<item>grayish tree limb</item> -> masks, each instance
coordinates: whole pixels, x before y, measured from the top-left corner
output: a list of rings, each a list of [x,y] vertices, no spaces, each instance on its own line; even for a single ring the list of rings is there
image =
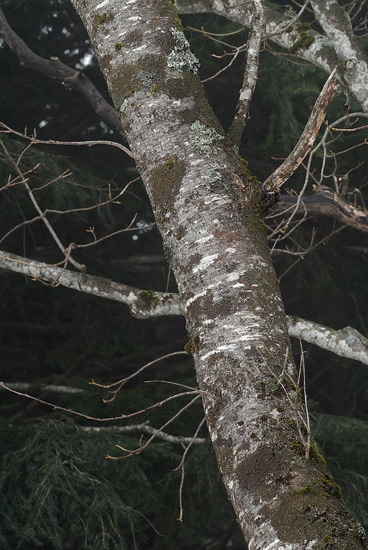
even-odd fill
[[[169,315],[184,315],[178,294],[146,291],[115,282],[102,277],[81,274],[5,252],[0,251],[0,268],[20,273],[40,281],[46,281],[55,286],[60,285],[122,303],[128,306],[133,316],[141,319]],[[337,331],[316,323],[297,317],[286,316],[289,335],[304,340],[324,349],[328,349],[340,356],[357,360],[368,365],[368,354],[367,339],[357,331],[349,326]],[[75,388],[66,387],[65,391],[80,391]],[[45,389],[53,391],[48,385]],[[14,388],[22,391],[23,388]]]
[[[240,145],[242,134],[249,116],[249,107],[255,89],[258,76],[259,54],[262,42],[265,24],[264,7],[263,0],[252,0],[251,2],[253,11],[251,25],[251,31],[248,39],[244,75],[236,110],[235,116],[228,133],[233,144],[238,147]]]
[[[335,330],[317,323],[293,316],[288,316],[287,321],[289,335],[293,337],[299,338],[305,341],[332,352],[340,356],[357,360],[368,366],[368,339],[366,338],[355,329],[349,326],[339,330]]]
[[[330,74],[339,63],[339,76],[351,92],[362,105],[364,112],[368,111],[368,86],[364,83],[368,82],[368,72],[365,60],[361,55],[360,49],[355,49],[356,41],[352,44],[350,52],[344,47],[343,58],[350,60],[345,64],[341,62],[341,55],[340,46],[346,46],[346,40],[340,45],[335,40],[331,41],[329,36],[311,30],[301,32],[295,24],[284,33],[283,30],[290,20],[282,13],[267,7],[266,12],[266,25],[265,34],[275,43],[290,51],[299,58],[312,63]],[[221,0],[176,0],[175,5],[180,13],[216,13],[250,29],[252,14],[250,2],[240,2],[236,0],[229,0],[225,3]],[[325,4],[330,5],[333,1],[317,0],[313,6],[317,11],[317,3],[321,12]],[[327,35],[327,21],[322,24],[322,18],[320,23]],[[315,14],[319,17],[319,11]]]
[[[277,197],[280,192],[281,186],[285,183],[301,164],[305,157],[310,151],[320,128],[332,99],[338,89],[338,85],[336,81],[336,75],[337,69],[335,68],[327,80],[315,103],[310,116],[299,140],[293,150],[282,164],[267,178],[263,184],[263,192],[271,197]]]
[[[51,57],[50,60],[43,58],[34,53],[18,35],[13,30],[9,25],[1,8],[0,9],[0,36],[19,59],[20,65],[44,76],[58,80],[64,85],[66,89],[72,89],[80,93],[89,103],[96,113],[108,126],[117,131],[124,137],[124,133],[117,113],[113,106],[108,103],[85,74],[66,65],[56,57]]]
[[[20,273],[39,281],[48,283],[52,286],[60,285],[87,293],[113,300],[127,305],[130,309],[132,315],[137,318],[143,318],[166,315],[176,315],[181,312],[179,298],[175,294],[140,290],[123,284],[114,282],[106,278],[75,272],[52,265],[26,258],[2,251],[0,251],[0,268],[6,269]]]
[[[361,46],[352,28],[350,18],[346,12],[336,0],[311,0],[311,4],[317,19],[327,36],[338,57],[343,68],[343,79],[352,93],[361,104],[364,111],[368,113],[368,58]]]
[[[122,426],[79,426],[79,429],[91,433],[107,433],[120,434],[138,432],[154,435],[159,439],[174,444],[188,445],[189,444],[204,444],[208,439],[198,437],[193,439],[192,437],[176,436],[158,430],[158,429],[151,426],[146,422],[141,424]]]
[[[51,384],[43,384],[20,382],[4,382],[4,385],[16,390],[24,392],[37,389],[42,392],[54,393],[61,394],[59,393],[70,394],[76,394],[85,393],[86,390],[70,386]],[[5,390],[5,388],[0,385],[0,390]]]

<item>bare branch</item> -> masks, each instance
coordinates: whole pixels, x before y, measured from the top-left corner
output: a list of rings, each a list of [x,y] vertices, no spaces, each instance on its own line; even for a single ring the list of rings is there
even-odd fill
[[[195,437],[175,436],[159,430],[149,425],[147,421],[141,424],[122,426],[110,426],[106,427],[102,426],[78,426],[82,430],[91,433],[130,433],[137,432],[146,433],[151,435],[155,435],[156,438],[170,443],[183,445],[194,444],[203,444],[206,442],[206,438]]]
[[[17,174],[24,186],[35,208],[38,213],[40,218],[45,225],[58,247],[65,256],[65,265],[69,262],[75,267],[82,272],[86,272],[86,266],[79,263],[71,257],[71,247],[65,248],[49,221],[46,215],[42,210],[39,205],[27,181],[24,177],[18,165],[11,156],[2,142],[0,140],[0,143],[9,162]]]
[[[30,69],[44,76],[58,80],[68,89],[74,89],[85,97],[97,114],[107,125],[116,130],[124,137],[124,133],[117,112],[103,97],[84,73],[73,69],[64,64],[56,57],[51,57],[51,60],[44,59],[33,52],[17,34],[12,30],[7,21],[0,7],[0,35],[10,48],[18,57],[22,66]]]
[[[80,141],[69,141],[45,140],[40,140],[36,138],[36,135],[30,136],[24,133],[18,132],[12,129],[5,124],[0,121],[0,128],[4,128],[0,133],[9,133],[13,134],[30,141],[32,144],[36,144],[69,146],[87,146],[89,147],[97,145],[103,145],[112,146],[117,148],[121,150],[129,156],[139,162],[142,160],[131,152],[131,151],[121,144],[117,142],[106,140]]]
[[[313,195],[304,196],[301,202],[297,207],[296,214],[299,216],[306,213],[310,216],[325,216],[336,220],[360,231],[368,232],[368,211],[364,209],[358,208],[325,186],[318,186]],[[297,203],[297,197],[285,194],[281,196],[272,212],[281,215],[284,211]]]
[[[133,316],[140,319],[166,315],[182,315],[182,311],[179,298],[177,294],[146,291],[112,281],[103,277],[93,276],[86,273],[81,274],[49,264],[32,260],[6,252],[0,250],[0,268],[20,273],[37,280],[47,281],[53,285],[59,285],[102,297],[128,305]]]
[[[242,134],[249,116],[249,106],[255,89],[258,76],[259,53],[263,37],[265,22],[263,0],[252,0],[251,2],[253,11],[251,27],[251,31],[248,39],[246,59],[243,82],[239,98],[236,109],[236,113],[232,124],[229,130],[229,134],[233,145],[238,146],[240,145]]]
[[[106,459],[107,458],[117,460],[123,458],[127,458],[135,454],[139,454],[150,445],[151,442],[157,437],[159,433],[176,419],[186,410],[194,404],[200,397],[200,395],[196,395],[192,400],[183,407],[174,415],[158,429],[154,432],[144,445],[140,445],[135,449],[130,450],[123,447],[117,444],[115,446],[128,454],[118,457],[107,455]],[[191,392],[194,393],[201,393],[199,389],[197,392]]]
[[[348,327],[338,330],[334,330],[323,325],[292,316],[287,316],[288,331],[290,336],[300,338],[317,346],[330,351],[340,356],[357,360],[368,366],[368,339],[352,327]]]
[[[177,352],[169,353],[154,360],[146,364],[129,376],[110,384],[106,385],[101,384],[97,383],[93,380],[89,384],[102,388],[106,389],[110,389],[110,391],[113,395],[112,399],[104,400],[104,402],[110,402],[114,400],[117,394],[125,384],[129,381],[134,378],[146,369],[153,365],[166,359],[179,356],[188,355],[186,351],[179,351]],[[119,386],[115,390],[111,390],[114,386]]]
[[[194,443],[198,439],[197,436],[200,430],[205,422],[205,418],[203,418],[199,424],[191,440],[188,444],[183,454],[182,459],[178,467],[174,469],[174,471],[180,468],[182,472],[181,476],[181,480],[179,490],[179,510],[180,510],[179,514],[178,521],[183,521],[183,500],[182,498],[184,481],[185,477],[185,460],[189,450]]]
[[[52,384],[44,384],[21,382],[4,382],[4,386],[6,386],[19,391],[24,392],[30,391],[38,389],[42,393],[54,393],[61,394],[59,393],[70,394],[75,394],[86,393],[85,389],[68,386]],[[0,386],[0,390],[4,390],[4,387]]]
[[[7,386],[4,382],[0,381],[0,387],[12,393],[50,407],[56,410],[64,412],[90,420],[98,422],[106,422],[126,419],[134,417],[159,407],[177,398],[190,395],[196,395],[195,399],[199,398],[199,394],[204,393],[200,389],[196,390],[175,394],[149,406],[129,414],[123,414],[112,417],[105,417],[103,418],[91,416],[72,409],[63,407],[31,395],[27,393],[18,391]],[[189,403],[192,404],[193,400]]]
[[[271,198],[270,201],[279,195],[281,187],[290,177],[300,165],[312,147],[321,125],[326,115],[327,110],[333,97],[338,89],[338,85],[336,81],[336,76],[337,68],[335,68],[326,82],[321,92],[316,101],[308,121],[300,138],[294,149],[283,163],[267,178],[263,184],[263,192]]]

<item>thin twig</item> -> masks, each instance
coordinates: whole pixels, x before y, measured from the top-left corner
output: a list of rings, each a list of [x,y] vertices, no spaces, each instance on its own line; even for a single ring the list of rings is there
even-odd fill
[[[200,395],[196,395],[192,400],[183,407],[173,416],[167,421],[159,428],[155,432],[147,441],[143,446],[141,445],[135,449],[129,449],[125,448],[117,444],[114,446],[128,454],[118,457],[109,455],[106,456],[106,458],[114,460],[118,460],[123,458],[127,458],[135,454],[139,454],[150,445],[150,444],[158,435],[163,430],[175,420],[197,400],[200,398]],[[199,389],[197,392],[188,392],[185,394],[189,395],[191,393],[200,393]],[[186,395],[184,394],[177,394],[180,395]]]
[[[36,401],[43,405],[49,406],[55,410],[63,411],[86,419],[101,422],[113,421],[130,418],[162,406],[162,405],[179,397],[196,394],[201,394],[204,392],[200,390],[184,392],[170,396],[161,401],[133,413],[120,415],[112,417],[107,417],[101,418],[88,415],[72,409],[63,407],[46,401],[26,393],[17,391],[5,385],[4,382],[0,381],[0,386],[11,393]]]
[[[118,386],[117,389],[110,392],[114,396],[110,399],[104,400],[105,403],[110,402],[114,400],[117,394],[126,383],[131,380],[137,376],[146,369],[153,365],[166,359],[178,356],[187,355],[186,351],[176,351],[178,352],[173,352],[160,357],[144,365],[132,374],[128,376],[113,383],[107,385],[96,383],[93,379],[90,384],[104,389],[108,389]]]
[[[36,135],[30,136],[24,133],[18,132],[9,127],[5,123],[0,122],[0,128],[5,128],[0,133],[10,133],[18,136],[30,141],[33,144],[57,145],[66,146],[87,146],[89,147],[97,145],[104,145],[116,147],[138,162],[140,163],[142,162],[140,157],[134,154],[128,149],[120,143],[108,140],[99,140],[77,141],[69,141],[47,140],[41,140],[36,138]]]

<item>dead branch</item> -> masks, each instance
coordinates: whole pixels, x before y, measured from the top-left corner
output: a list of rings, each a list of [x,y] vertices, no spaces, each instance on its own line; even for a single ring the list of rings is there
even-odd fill
[[[73,69],[61,62],[57,57],[53,57],[49,60],[43,58],[34,53],[16,33],[12,30],[7,21],[0,7],[0,35],[10,48],[18,57],[22,66],[30,69],[44,76],[58,80],[64,85],[66,89],[74,89],[86,98],[100,119],[104,121],[107,125],[117,131],[124,137],[124,133],[117,112],[112,105],[107,102],[84,73]]]
[[[183,445],[196,444],[194,445],[206,443],[206,438],[195,437],[175,436],[159,430],[149,425],[148,421],[140,424],[121,426],[79,426],[80,429],[86,432],[93,433],[111,433],[116,434],[120,433],[124,434],[137,432],[146,433],[151,435],[155,434],[156,438],[170,443]]]
[[[296,170],[310,151],[312,147],[321,125],[326,115],[327,110],[333,97],[338,89],[338,85],[336,79],[337,68],[335,68],[326,82],[321,92],[316,101],[308,121],[300,138],[294,149],[287,158],[265,181],[262,186],[264,195],[268,198],[268,203],[272,204],[279,195],[282,186]]]
[[[241,138],[247,121],[249,117],[249,106],[256,86],[258,75],[259,54],[262,42],[265,24],[265,20],[263,0],[252,0],[252,9],[253,11],[251,29],[247,44],[246,60],[244,72],[243,82],[238,101],[234,119],[229,130],[229,135],[232,142],[236,147],[240,147]]]

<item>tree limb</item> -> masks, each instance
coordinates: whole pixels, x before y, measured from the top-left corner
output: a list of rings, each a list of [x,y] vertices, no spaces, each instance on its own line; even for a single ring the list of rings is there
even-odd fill
[[[128,305],[133,316],[137,318],[147,318],[156,316],[181,314],[181,309],[179,297],[173,294],[141,290],[101,277],[78,273],[52,265],[18,256],[4,251],[0,251],[0,268],[23,274],[41,282],[46,281],[52,286],[60,285],[87,293],[113,300]]]
[[[278,197],[282,186],[290,177],[295,172],[311,149],[332,99],[338,89],[338,85],[336,81],[336,76],[337,68],[335,68],[327,80],[315,103],[307,123],[299,140],[293,150],[286,159],[265,181],[262,186],[264,194],[269,196],[269,201],[271,202]]]
[[[79,426],[79,429],[91,433],[125,433],[140,432],[152,435],[156,435],[157,438],[174,444],[202,444],[206,442],[206,438],[197,437],[193,439],[193,437],[175,436],[158,430],[150,425],[147,422],[135,425],[119,426]]]
[[[146,291],[115,282],[102,277],[81,274],[5,252],[0,250],[0,268],[20,273],[40,281],[47,281],[55,286],[60,285],[87,293],[105,298],[128,305],[133,316],[140,319],[169,315],[183,315],[183,311],[177,294]],[[347,327],[338,331],[323,326],[300,318],[287,316],[289,335],[297,337],[333,352],[340,356],[358,360],[368,365],[368,350],[365,337],[353,328]],[[353,347],[339,341],[333,345],[329,343],[327,348],[323,342],[330,341],[334,333],[344,335],[353,334],[361,343],[359,348]],[[318,330],[321,326],[322,336],[318,339]],[[298,319],[298,323],[292,321]],[[307,339],[313,337],[313,340]]]
[[[249,106],[255,89],[258,76],[259,54],[263,36],[265,21],[263,0],[252,0],[252,9],[253,11],[251,32],[248,39],[245,68],[242,87],[237,105],[234,119],[228,132],[233,145],[238,146],[240,145],[242,134],[249,116]]]
[[[61,81],[64,86],[68,89],[73,89],[85,97],[92,107],[100,119],[104,121],[108,126],[117,131],[124,137],[124,133],[117,113],[113,106],[107,102],[85,74],[79,70],[75,70],[67,66],[56,57],[52,57],[48,60],[41,57],[34,53],[25,43],[13,30],[9,25],[1,8],[0,9],[0,35],[20,61],[21,66],[25,67],[41,75]]]
[[[360,209],[350,203],[341,196],[338,195],[325,186],[318,186],[313,195],[304,196],[295,214],[304,216],[305,212],[310,216],[325,216],[336,220],[357,230],[364,232],[368,232],[368,211],[365,209]],[[272,211],[272,214],[278,213],[282,214],[288,208],[297,204],[297,197],[290,195],[282,194]]]
[[[343,66],[343,80],[348,86],[350,90],[361,104],[364,111],[368,113],[368,59],[357,38],[354,33],[349,16],[344,8],[335,0],[310,0],[317,20],[325,32]]]
[[[334,48],[339,46],[335,41],[333,42],[325,35],[309,29],[306,34],[308,41],[307,45],[301,39],[301,34],[296,24],[290,27],[287,32],[283,32],[290,21],[284,14],[271,8],[266,7],[266,22],[265,35],[278,45],[292,52],[292,54],[313,64],[330,74],[334,68],[340,63],[339,52]],[[185,0],[176,0],[175,5],[180,13],[215,13],[250,29],[252,14],[250,3],[236,0],[227,0],[226,5],[221,1],[213,2],[209,0],[193,0],[189,2]],[[340,65],[339,70],[339,75],[351,92],[362,105],[364,111],[368,112],[368,85],[358,85],[359,77],[366,82],[368,81],[368,70],[365,63],[359,62],[356,66],[356,72],[353,76],[349,63]],[[325,0],[321,0],[318,5],[322,6],[325,4]],[[357,60],[355,53],[352,57]],[[321,25],[325,29],[324,24]]]
[[[335,330],[320,324],[293,316],[287,316],[288,331],[290,336],[300,338],[305,341],[313,344],[319,347],[330,351],[340,356],[357,360],[368,366],[368,339],[353,328],[349,326],[339,330]]]

